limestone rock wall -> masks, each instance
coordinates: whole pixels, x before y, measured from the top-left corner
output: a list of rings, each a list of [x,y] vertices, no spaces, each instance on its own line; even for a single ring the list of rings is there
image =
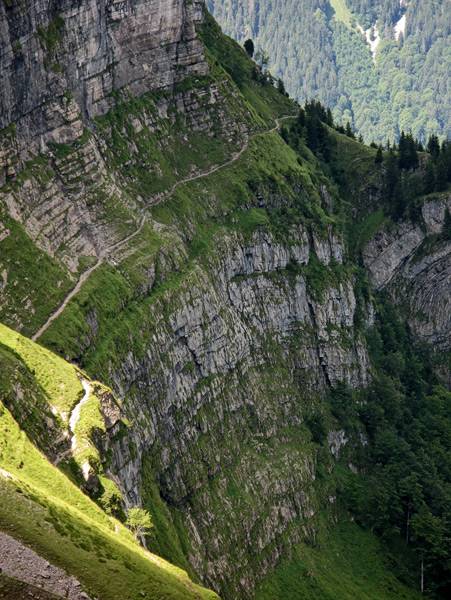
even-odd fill
[[[421,220],[417,222],[405,221],[394,227],[381,229],[364,249],[364,261],[376,289],[388,289],[395,301],[406,303],[409,309],[410,324],[417,336],[437,349],[446,350],[450,348],[451,332],[451,245],[445,234],[446,211],[451,211],[451,198],[447,193],[428,201],[422,207]]]
[[[47,140],[61,142],[76,139],[81,116],[91,118],[105,113],[112,105],[112,92],[127,88],[134,95],[171,86],[189,76],[206,74],[208,70],[201,45],[195,34],[195,24],[202,18],[201,3],[181,0],[57,0],[28,2],[2,2],[0,8],[0,130],[14,122],[19,139],[34,147]],[[63,95],[74,97],[74,102],[64,108]]]

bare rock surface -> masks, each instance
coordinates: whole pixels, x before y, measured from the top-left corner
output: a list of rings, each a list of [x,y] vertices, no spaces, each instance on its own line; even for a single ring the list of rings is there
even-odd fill
[[[424,203],[422,210],[422,223],[403,222],[395,227],[381,229],[367,245],[362,256],[374,286],[379,290],[387,288],[394,299],[399,302],[405,302],[409,308],[409,320],[413,330],[420,339],[433,345],[438,349],[447,350],[451,345],[451,243],[442,236],[447,211],[451,211],[451,196],[445,194]]]
[[[80,132],[82,114],[92,118],[105,113],[111,106],[111,92],[128,87],[134,95],[170,86],[190,75],[205,75],[208,71],[201,44],[196,35],[195,25],[202,17],[201,2],[180,0],[123,0],[117,1],[93,0],[59,0],[49,3],[41,0],[30,3],[0,3],[0,130],[14,121],[19,136],[37,145],[41,136],[56,142],[74,141]],[[62,110],[61,99],[68,89],[75,101]]]
[[[84,592],[78,580],[68,574],[63,570],[51,564],[31,549],[9,535],[0,531],[0,571],[9,577],[15,578],[63,598],[71,600],[90,600],[89,596]]]

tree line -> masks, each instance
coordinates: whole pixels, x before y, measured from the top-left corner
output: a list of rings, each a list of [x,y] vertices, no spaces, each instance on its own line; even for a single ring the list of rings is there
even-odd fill
[[[410,133],[402,131],[397,145],[387,141],[385,147],[374,142],[369,145],[376,149],[375,164],[381,171],[383,182],[383,194],[388,213],[395,221],[403,218],[410,209],[412,217],[416,207],[414,201],[417,197],[446,190],[451,180],[451,141],[440,142],[437,135],[432,134],[424,145]],[[336,141],[330,129],[332,129],[356,141],[357,137],[349,121],[345,126],[334,123],[332,111],[317,100],[308,102],[300,109],[296,121],[290,126],[283,127],[281,132],[286,142],[299,152],[303,143],[321,160],[327,163],[331,161]],[[363,142],[360,135],[358,141]]]

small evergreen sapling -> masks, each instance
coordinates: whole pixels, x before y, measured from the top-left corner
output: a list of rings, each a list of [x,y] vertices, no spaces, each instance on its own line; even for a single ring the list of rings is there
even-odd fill
[[[355,139],[355,135],[352,129],[350,122],[349,121],[346,123],[345,132],[346,136],[351,137],[349,138]]]
[[[285,96],[289,96],[288,95],[285,88],[283,80],[279,78],[277,82],[277,88],[280,93]]]
[[[399,144],[399,150],[398,159],[400,168],[406,170],[415,170],[419,165],[419,161],[417,153],[417,145],[411,133],[405,134],[403,130],[400,135]]]
[[[440,151],[440,146],[438,137],[436,135],[432,134],[429,138],[427,145],[427,151],[435,158],[439,157]]]

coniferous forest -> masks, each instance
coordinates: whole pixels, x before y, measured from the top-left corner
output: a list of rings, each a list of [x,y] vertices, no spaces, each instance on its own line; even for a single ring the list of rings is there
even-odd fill
[[[252,2],[237,0],[208,0],[208,5],[227,33],[241,42],[250,37],[255,43],[257,58],[267,56],[269,68],[274,76],[283,79],[290,94],[302,102],[316,98],[332,109],[335,120],[345,126],[347,122],[369,142],[383,143],[398,139],[402,130],[410,132],[423,143],[433,133],[442,138],[449,137],[451,96],[449,77],[451,58],[451,11],[446,0],[274,0],[256,0]]]

